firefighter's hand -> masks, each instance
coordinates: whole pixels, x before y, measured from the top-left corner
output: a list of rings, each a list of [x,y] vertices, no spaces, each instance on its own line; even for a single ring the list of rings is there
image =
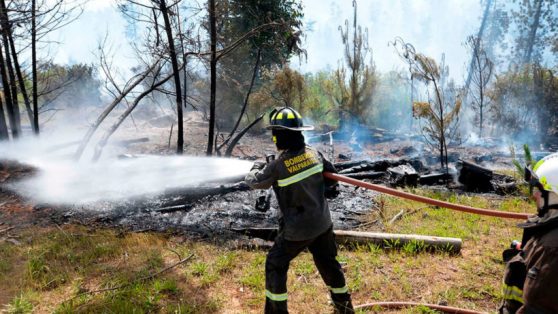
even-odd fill
[[[503,251],[502,255],[504,263],[505,262],[506,263],[518,254],[521,253],[521,242],[517,240],[513,240],[509,248]]]
[[[262,170],[266,165],[266,163],[262,161],[255,161],[250,171],[257,170]]]
[[[338,184],[337,184],[330,186],[326,186],[325,193],[324,193],[326,198],[331,199],[335,198],[339,195]]]

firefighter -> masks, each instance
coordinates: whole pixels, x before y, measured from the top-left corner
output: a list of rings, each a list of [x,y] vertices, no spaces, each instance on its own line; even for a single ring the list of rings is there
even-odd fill
[[[512,243],[512,247],[504,252],[504,259],[507,263],[504,276],[503,289],[504,300],[499,313],[558,313],[558,152],[546,157],[540,161],[532,168],[525,168],[525,179],[529,184],[532,194],[537,206],[537,215],[531,216],[526,222],[519,225],[524,230],[521,243]]]
[[[266,189],[272,186],[280,208],[279,231],[273,246],[267,254],[265,266],[266,281],[266,291],[265,313],[287,313],[287,274],[290,261],[305,249],[309,250],[313,257],[316,266],[322,278],[329,289],[336,313],[354,313],[350,296],[340,264],[336,259],[337,251],[326,194],[337,195],[337,182],[326,179],[322,176],[323,171],[335,172],[335,168],[321,153],[306,145],[301,131],[312,130],[314,126],[305,126],[300,114],[291,107],[284,107],[273,110],[269,116],[271,124],[266,128],[271,130],[273,140],[279,152],[279,156],[266,164],[257,162],[244,180],[249,186],[256,189]]]

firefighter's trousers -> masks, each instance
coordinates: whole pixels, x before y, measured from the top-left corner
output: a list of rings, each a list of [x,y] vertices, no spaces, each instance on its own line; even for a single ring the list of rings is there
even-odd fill
[[[351,299],[340,264],[336,259],[337,251],[333,230],[330,228],[326,232],[314,239],[303,241],[290,241],[286,240],[280,235],[275,239],[275,243],[268,253],[265,266],[266,274],[266,294],[265,313],[288,313],[287,306],[287,273],[290,261],[306,248],[308,248],[312,255],[316,266],[320,274],[330,291],[332,300],[338,313],[354,313],[351,303]]]

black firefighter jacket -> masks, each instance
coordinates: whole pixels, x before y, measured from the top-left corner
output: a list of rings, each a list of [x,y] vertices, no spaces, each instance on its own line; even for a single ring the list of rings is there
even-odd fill
[[[552,210],[549,214],[541,218],[533,216],[525,223],[519,225],[524,228],[523,249],[507,263],[506,272],[504,278],[504,305],[500,313],[513,313],[536,314],[558,313],[558,210]]]
[[[326,199],[324,195],[326,185],[335,185],[335,181],[327,180],[322,176],[323,171],[336,172],[332,164],[323,157],[321,153],[307,146],[299,150],[282,152],[277,159],[272,161],[261,170],[254,169],[246,176],[245,181],[251,188],[260,189],[273,188],[280,207],[282,224],[279,231],[286,240],[293,241],[302,241],[315,238],[323,233],[332,226],[332,222]]]

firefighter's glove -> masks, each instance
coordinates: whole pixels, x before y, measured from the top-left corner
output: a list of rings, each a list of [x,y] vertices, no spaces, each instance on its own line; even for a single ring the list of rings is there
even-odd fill
[[[339,194],[340,193],[338,187],[340,185],[336,184],[335,185],[327,186],[326,186],[325,190],[325,194],[324,192],[326,198],[331,199],[336,198]]]
[[[250,171],[257,170],[262,170],[266,165],[266,163],[261,161],[255,161],[251,169],[250,170]]]
[[[522,253],[521,246],[521,242],[517,240],[514,240],[508,249],[504,250],[502,254],[503,260],[506,264],[509,261],[518,254]]]

